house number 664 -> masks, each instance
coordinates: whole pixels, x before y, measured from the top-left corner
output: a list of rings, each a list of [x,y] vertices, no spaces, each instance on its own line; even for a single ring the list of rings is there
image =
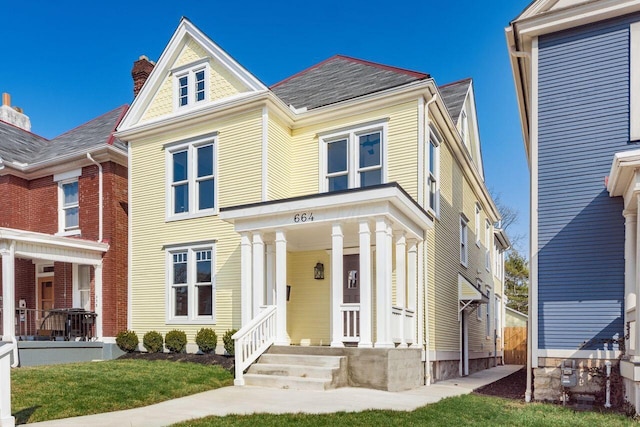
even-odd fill
[[[305,212],[301,213],[298,213],[294,215],[293,219],[295,223],[302,222],[312,221],[314,220],[313,213],[311,212]]]

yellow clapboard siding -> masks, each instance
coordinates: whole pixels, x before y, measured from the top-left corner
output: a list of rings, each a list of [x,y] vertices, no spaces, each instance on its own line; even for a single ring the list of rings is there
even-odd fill
[[[291,135],[289,128],[274,117],[274,115],[269,115],[268,130],[268,200],[273,200],[282,199],[290,197],[290,186],[292,170],[292,158]]]

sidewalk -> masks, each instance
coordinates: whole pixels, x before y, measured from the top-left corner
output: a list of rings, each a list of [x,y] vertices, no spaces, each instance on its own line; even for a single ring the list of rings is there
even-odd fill
[[[135,409],[28,424],[31,427],[106,427],[111,426],[156,427],[165,426],[182,421],[214,415],[221,416],[232,414],[271,413],[311,413],[356,412],[371,409],[411,411],[428,404],[437,402],[443,398],[467,394],[475,389],[498,380],[519,370],[522,366],[512,365],[505,365],[478,372],[467,377],[451,379],[408,391],[395,393],[361,388],[342,388],[325,391],[307,391],[253,387],[226,387]]]

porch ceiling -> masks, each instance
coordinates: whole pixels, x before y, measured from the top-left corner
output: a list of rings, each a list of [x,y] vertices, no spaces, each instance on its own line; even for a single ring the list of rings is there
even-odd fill
[[[363,219],[372,221],[377,217],[385,217],[392,225],[393,231],[404,231],[408,237],[423,241],[425,231],[433,227],[433,221],[425,211],[396,183],[332,193],[326,193],[228,208],[223,208],[220,215],[221,219],[234,224],[236,232],[262,232],[266,234],[284,229],[287,233],[287,241],[289,250],[306,250],[331,248],[331,226],[335,223],[343,224],[344,243],[345,247],[358,246],[358,225]]]

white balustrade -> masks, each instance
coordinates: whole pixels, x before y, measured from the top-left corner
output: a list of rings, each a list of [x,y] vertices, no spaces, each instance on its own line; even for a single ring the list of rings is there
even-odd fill
[[[232,336],[235,342],[234,346],[235,354],[235,376],[234,385],[244,385],[243,372],[275,342],[276,336],[277,307],[273,305],[267,307],[247,324]]]
[[[340,307],[342,322],[342,342],[360,342],[360,305],[352,303],[343,303]]]

